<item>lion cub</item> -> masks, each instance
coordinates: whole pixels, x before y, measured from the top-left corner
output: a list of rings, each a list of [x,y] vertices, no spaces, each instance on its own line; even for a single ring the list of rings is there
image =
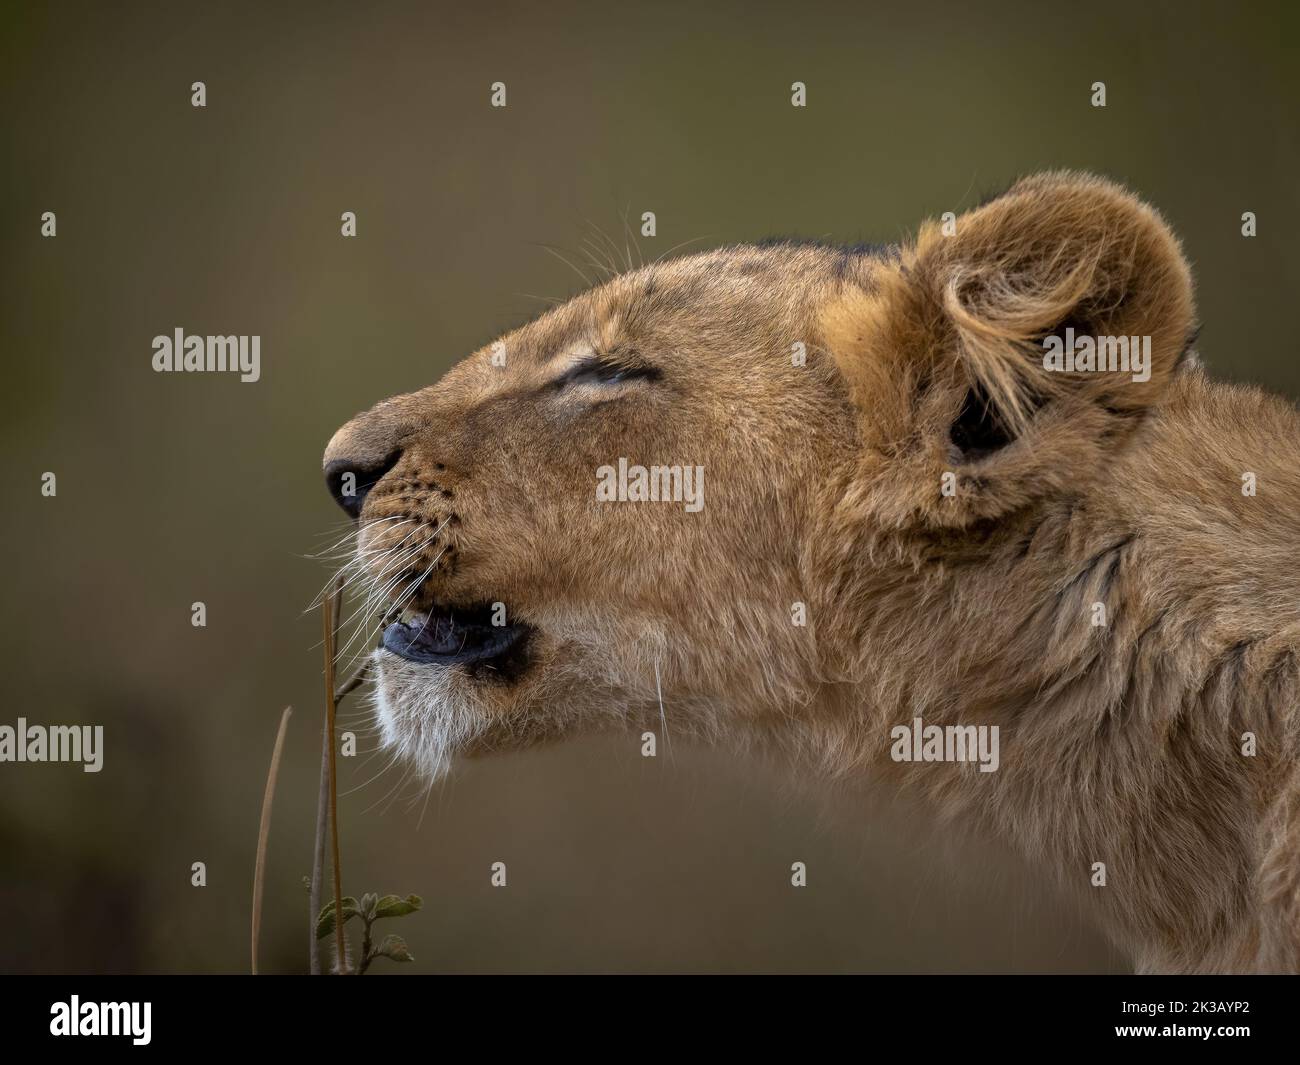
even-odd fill
[[[823,773],[876,779],[924,793],[942,815],[966,817],[1009,839],[1101,920],[1144,970],[1296,971],[1300,954],[1300,420],[1291,405],[1258,390],[1210,381],[1191,352],[1195,326],[1191,274],[1178,242],[1159,214],[1116,185],[1084,174],[1036,175],[947,225],[927,223],[906,246],[871,250],[791,243],[730,247],[629,270],[482,348],[429,388],[386,401],[340,428],[326,451],[326,478],[342,505],[359,520],[358,559],[387,615],[376,663],[376,713],[384,743],[435,777],[453,760],[600,729],[654,730],[771,751]]]

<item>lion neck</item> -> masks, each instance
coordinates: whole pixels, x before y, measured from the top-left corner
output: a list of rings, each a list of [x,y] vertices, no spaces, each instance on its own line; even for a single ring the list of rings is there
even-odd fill
[[[1188,372],[1111,467],[1081,479],[1078,491],[968,537],[878,538],[868,548],[873,564],[856,583],[841,575],[829,631],[855,634],[826,690],[832,711],[808,720],[798,743],[838,772],[860,770],[922,792],[946,814],[968,813],[1051,870],[1062,887],[1098,907],[1116,939],[1144,964],[1173,968],[1262,965],[1260,874],[1269,850],[1256,826],[1270,821],[1296,767],[1300,728],[1300,569],[1293,560],[1300,535],[1300,420],[1289,406],[1256,391],[1216,385]],[[997,728],[1002,752],[995,773],[967,764],[900,762],[891,756],[893,730],[919,721],[924,726]],[[1292,872],[1280,890],[1300,888],[1300,873]],[[1300,835],[1300,817],[1285,830]]]

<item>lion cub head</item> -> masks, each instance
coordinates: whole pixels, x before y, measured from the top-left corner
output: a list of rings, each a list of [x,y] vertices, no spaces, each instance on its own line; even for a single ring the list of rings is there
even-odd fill
[[[1050,174],[1030,179],[945,227],[929,223],[911,245],[863,251],[793,243],[730,247],[635,269],[579,296],[464,359],[435,386],[384,401],[339,429],[325,451],[325,476],[338,501],[359,523],[357,549],[373,598],[387,609],[377,663],[378,713],[384,742],[436,776],[452,756],[515,747],[594,727],[662,722],[670,735],[773,734],[811,714],[827,690],[845,690],[900,651],[872,638],[865,617],[876,595],[997,549],[998,529],[1088,481],[1158,400],[1188,343],[1193,314],[1189,276],[1177,243],[1157,215],[1121,189],[1086,175]],[[1045,367],[1043,339],[1071,329],[1078,335],[1149,337],[1149,364],[1133,373]]]

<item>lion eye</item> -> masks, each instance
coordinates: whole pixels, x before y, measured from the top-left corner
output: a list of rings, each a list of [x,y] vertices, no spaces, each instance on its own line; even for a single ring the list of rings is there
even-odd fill
[[[560,377],[553,382],[553,387],[562,388],[578,384],[598,385],[615,384],[637,379],[656,380],[660,375],[659,369],[644,363],[631,361],[619,361],[593,357],[581,361],[573,365]]]

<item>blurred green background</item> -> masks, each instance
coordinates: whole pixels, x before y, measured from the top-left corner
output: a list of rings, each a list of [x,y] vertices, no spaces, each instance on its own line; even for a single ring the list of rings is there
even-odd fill
[[[1202,355],[1216,373],[1300,395],[1300,363],[1287,317],[1299,288],[1295,4],[1040,4],[694,3],[631,12],[619,4],[6,5],[0,47],[5,140],[0,301],[7,576],[2,628],[11,653],[6,722],[104,724],[106,768],[96,776],[69,765],[0,765],[0,971],[246,971],[253,855],[264,780],[281,706],[295,705],[271,836],[262,957],[266,971],[303,971],[322,692],[318,616],[305,612],[329,573],[309,557],[341,519],[323,489],[319,455],[336,426],[377,399],[430,384],[459,357],[582,285],[542,244],[572,251],[598,227],[622,242],[623,218],[655,210],[659,227],[645,254],[779,235],[891,241],[1038,168],[1085,167],[1127,182],[1163,210],[1182,236],[1198,278]],[[378,760],[342,760],[344,891],[419,892],[426,909],[400,922],[422,971],[1121,971],[1128,963],[1006,853],[891,800],[804,785],[726,752],[684,749],[649,761],[627,737],[604,737],[468,765],[428,797]],[[151,338],[174,330],[262,335],[262,381],[151,372]],[[794,859],[809,863],[809,889],[788,887]],[[507,82],[509,108],[488,107],[489,84]],[[509,863],[510,887],[488,886],[494,860]],[[339,236],[342,211],[358,213],[358,238]],[[789,105],[793,80],[808,83],[808,108]],[[40,237],[41,212],[57,212],[58,237]],[[208,887],[189,886],[194,860],[208,863]],[[1257,212],[1259,237],[1239,235],[1244,210]],[[40,496],[42,472],[57,472],[58,497]],[[193,81],[207,83],[208,107],[190,107]],[[1107,83],[1108,107],[1088,105],[1096,80]],[[208,604],[207,628],[189,624],[195,600]]]

